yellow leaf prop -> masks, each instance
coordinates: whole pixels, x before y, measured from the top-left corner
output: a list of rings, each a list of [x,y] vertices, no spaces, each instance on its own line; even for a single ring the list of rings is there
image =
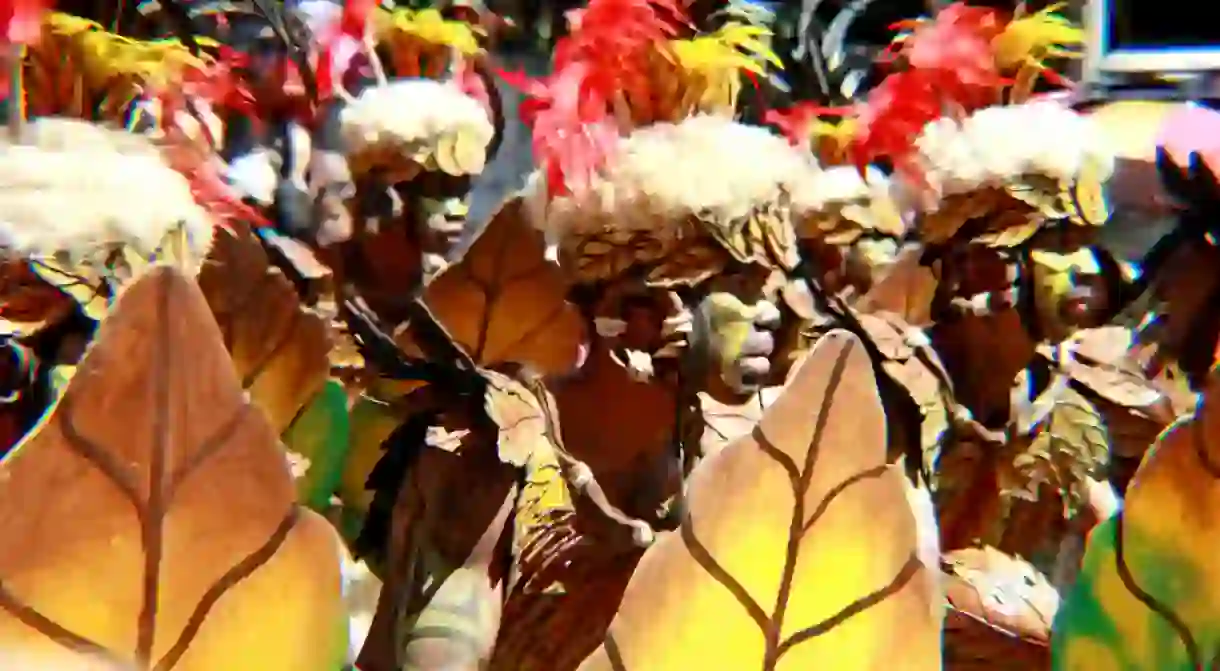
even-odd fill
[[[738,440],[698,465],[689,484],[689,515],[681,527],[648,550],[631,580],[617,617],[603,645],[580,667],[582,671],[649,671],[699,669],[837,670],[898,669],[913,671],[940,669],[940,600],[932,574],[916,556],[916,529],[900,472],[885,463],[885,419],[868,356],[857,337],[836,330],[823,337],[792,376],[787,390],[767,411],[752,435]]]
[[[575,367],[584,338],[583,320],[573,305],[566,301],[567,288],[559,267],[545,258],[543,235],[528,223],[521,198],[513,198],[501,208],[459,262],[447,268],[425,288],[424,301],[439,321],[479,365],[488,368],[507,363],[528,365],[541,374],[566,373]],[[409,351],[416,351],[413,343],[405,340],[399,343]]]
[[[200,272],[199,284],[219,324],[243,387],[250,391],[253,402],[266,413],[277,432],[283,432],[311,399],[320,391],[329,375],[330,367],[328,355],[332,343],[327,324],[320,316],[304,309],[291,282],[271,264],[263,248],[248,228],[217,229],[212,252]]]
[[[1220,577],[1214,552],[1220,545],[1220,527],[1214,518],[1220,499],[1220,378],[1212,375],[1195,416],[1168,429],[1151,448],[1129,486],[1123,510],[1091,532],[1082,572],[1059,612],[1053,628],[1052,653],[1055,670],[1124,671],[1131,669],[1155,669],[1159,671],[1183,671],[1215,668],[1220,656]]]
[[[140,671],[335,671],[346,653],[337,538],[327,522],[295,505],[293,486],[276,433],[245,399],[209,310],[196,285],[176,269],[160,265],[135,282],[118,300],[61,400],[40,426],[0,464],[0,667],[16,669],[134,669]]]

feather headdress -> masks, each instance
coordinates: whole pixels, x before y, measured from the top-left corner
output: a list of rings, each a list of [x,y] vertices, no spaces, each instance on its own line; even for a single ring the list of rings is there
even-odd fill
[[[0,241],[7,251],[31,258],[65,256],[71,261],[97,259],[123,247],[138,256],[148,257],[156,253],[173,230],[182,230],[193,259],[200,262],[210,247],[214,222],[208,212],[196,201],[188,178],[167,165],[161,149],[145,137],[76,120],[48,118],[31,121],[21,142],[0,139]]]
[[[348,3],[337,44],[363,37],[365,20],[378,48],[388,54],[394,79],[365,89],[341,112],[340,129],[354,174],[363,174],[375,169],[386,169],[396,181],[407,180],[420,170],[440,171],[457,176],[481,173],[495,136],[493,92],[476,70],[476,64],[483,58],[482,29],[462,21],[444,18],[437,10],[370,9],[366,18],[361,19],[356,3]],[[381,72],[377,56],[369,51],[376,71]]]
[[[997,10],[954,3],[933,17],[899,24],[908,30],[895,41],[891,54],[899,69],[885,78],[854,111],[856,130],[851,149],[854,161],[860,168],[883,157],[895,166],[900,201],[924,212],[918,227],[926,243],[944,242],[968,221],[988,219],[986,230],[974,238],[989,245],[1010,246],[1026,241],[1049,219],[1100,225],[1107,218],[1100,189],[1112,170],[1112,160],[1089,121],[1061,103],[1031,99],[1035,82],[1041,78],[1063,83],[1047,64],[1048,59],[1076,56],[1083,34],[1055,12],[1055,5],[1032,15],[1011,17]]]
[[[21,91],[38,117],[0,147],[0,225],[5,251],[22,257],[55,258],[68,263],[97,261],[119,249],[134,259],[154,255],[171,236],[180,252],[198,263],[210,247],[213,227],[238,218],[255,225],[265,223],[257,213],[243,205],[223,181],[214,147],[221,131],[209,104],[228,104],[227,96],[236,88],[223,64],[205,56],[194,57],[175,41],[141,42],[107,32],[95,23],[65,14],[51,13],[40,18],[40,40],[28,51],[31,89]],[[136,103],[157,111],[149,133],[137,134],[90,123],[94,119],[116,126],[128,118]],[[189,112],[184,100],[194,98]]]
[[[675,0],[592,0],[585,9],[570,13],[571,32],[555,47],[553,74],[540,80],[515,79],[527,96],[520,113],[533,132],[533,150],[539,169],[530,194],[535,222],[557,246],[564,265],[583,281],[615,276],[641,266],[650,283],[695,282],[716,272],[728,261],[790,267],[795,261],[790,215],[792,194],[804,187],[817,168],[806,155],[765,129],[737,123],[732,119],[743,79],[779,62],[767,45],[765,28],[733,22],[708,35],[694,35],[683,5]]]
[[[177,40],[141,41],[108,32],[94,21],[58,12],[46,14],[41,26],[41,38],[35,47],[28,50],[25,92],[31,114],[66,116],[123,123],[133,102],[153,89],[160,89],[184,78],[188,70],[202,70],[212,60],[206,55],[194,56]]]
[[[854,118],[844,118],[842,110],[825,108],[808,102],[801,102],[787,109],[769,109],[764,120],[777,127],[793,146],[812,153],[824,168],[816,179],[809,182],[809,188],[794,197],[794,219],[799,237],[818,240],[835,245],[851,243],[867,233],[896,238],[903,236],[906,227],[891,196],[888,177],[879,170],[871,167],[863,172],[849,165],[850,151],[858,126]]]

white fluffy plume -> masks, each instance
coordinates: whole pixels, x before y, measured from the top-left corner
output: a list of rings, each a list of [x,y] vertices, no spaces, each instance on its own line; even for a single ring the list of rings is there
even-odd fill
[[[1024,176],[1036,175],[1064,181],[1070,180],[1091,164],[1100,168],[1103,180],[1113,171],[1114,158],[1092,120],[1056,101],[1040,100],[1026,104],[988,107],[974,113],[963,121],[943,118],[926,125],[915,144],[930,185],[943,196],[972,192],[980,187],[1002,185]]]
[[[378,150],[402,151],[408,154],[427,153],[444,139],[459,136],[473,138],[485,149],[492,141],[495,131],[486,111],[478,101],[462,92],[453,82],[442,82],[430,79],[400,79],[383,86],[368,87],[357,98],[343,109],[340,119],[342,138],[349,152],[354,154]]]
[[[662,123],[643,128],[622,139],[601,174],[595,177],[589,190],[557,199],[536,211],[536,224],[555,235],[578,234],[586,227],[601,229],[612,222],[613,227],[625,229],[654,229],[662,222],[678,223],[693,213],[723,221],[742,219],[765,205],[791,199],[799,192],[809,189],[819,170],[810,156],[763,128],[741,124],[719,116],[701,115],[676,123]],[[545,190],[540,179],[529,189],[532,199],[545,199]]]
[[[191,249],[201,257],[210,246],[213,230],[212,218],[195,202],[186,178],[163,163],[159,149],[145,137],[76,120],[49,118],[32,122],[23,144],[0,138],[0,247],[21,255],[46,255],[65,252],[77,258],[105,248],[130,245],[143,254],[153,254],[171,230],[184,226]]]

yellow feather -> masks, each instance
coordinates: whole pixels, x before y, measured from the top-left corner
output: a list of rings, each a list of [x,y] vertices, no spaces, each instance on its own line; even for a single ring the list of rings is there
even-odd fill
[[[1084,31],[1056,12],[1063,5],[1059,2],[1031,15],[1020,17],[1009,23],[1004,32],[993,40],[992,45],[997,64],[1002,71],[1012,71],[1026,66],[1042,68],[1046,58],[1076,57],[1080,55],[1076,49],[1084,43]]]
[[[432,45],[449,47],[467,56],[478,54],[481,50],[479,38],[483,35],[482,29],[471,25],[465,22],[445,19],[437,9],[412,10],[408,9],[397,9],[392,11],[379,11],[374,14],[374,36],[377,41],[393,43],[402,40],[412,41]]]
[[[857,130],[857,124],[855,119],[842,119],[838,121],[829,121],[817,119],[810,125],[809,134],[811,144],[821,161],[826,164],[838,164],[845,163],[847,159],[847,152]]]
[[[710,35],[701,36],[686,40],[678,40],[671,42],[670,46],[679,65],[689,73],[710,76],[715,72],[745,71],[762,74],[768,64],[782,68],[782,62],[763,39],[771,35],[770,31],[763,27],[730,22]]]
[[[765,41],[772,33],[765,27],[734,22],[730,22],[711,34],[684,40],[675,40],[670,43],[672,58],[684,73],[684,88],[701,91],[697,104],[700,111],[731,112],[741,87],[740,73],[764,74],[769,64],[782,69],[782,62]]]
[[[42,40],[31,48],[31,59],[45,67],[60,68],[59,72],[47,78],[48,85],[63,81],[79,82],[83,93],[88,99],[77,113],[82,113],[97,103],[104,103],[104,115],[117,114],[133,99],[149,89],[164,86],[180,78],[186,70],[204,67],[209,59],[192,55],[186,47],[176,40],[141,41],[108,32],[95,22],[68,14],[53,12],[44,17]],[[55,95],[54,91],[33,91],[29,92],[33,99]],[[207,45],[210,41],[200,39],[201,44]]]

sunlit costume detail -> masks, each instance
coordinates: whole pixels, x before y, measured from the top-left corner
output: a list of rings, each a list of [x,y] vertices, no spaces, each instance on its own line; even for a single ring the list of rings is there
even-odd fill
[[[764,29],[733,23],[710,35],[674,40],[688,31],[678,4],[596,2],[573,14],[573,32],[557,47],[553,74],[540,81],[512,78],[528,94],[520,112],[533,131],[534,151],[541,168],[521,197],[531,222],[545,235],[573,290],[593,293],[581,302],[596,338],[587,366],[613,367],[611,394],[638,389],[662,399],[653,413],[673,402],[672,380],[691,331],[689,308],[677,296],[677,291],[709,292],[703,283],[726,272],[782,276],[798,264],[791,213],[793,197],[818,173],[814,162],[779,136],[731,120],[744,72],[757,72],[773,58],[759,40]],[[574,467],[538,443],[527,460],[510,462],[523,470],[512,526],[512,556],[490,669],[573,669],[600,643],[641,550],[653,533],[637,527],[625,544],[600,530],[604,524],[579,501],[577,492],[597,477],[607,486],[607,496],[628,514],[659,525],[674,501],[681,468],[670,444],[623,470],[606,474],[581,463]],[[755,319],[778,321],[778,308],[755,297],[738,299],[716,289],[707,311],[713,330],[734,323],[745,339]],[[627,347],[636,330],[623,317],[629,300],[664,298],[661,342]],[[573,427],[591,418],[563,412],[573,403],[572,388],[557,380],[551,385],[568,449],[577,457],[593,447],[575,444]],[[412,640],[415,620],[399,622],[398,640]],[[739,341],[724,361],[732,363],[743,344]],[[684,431],[697,432],[699,423],[682,421]],[[701,386],[702,374],[692,372],[691,385]]]
[[[0,138],[0,181],[6,186],[0,194],[0,235],[7,250],[34,258],[62,254],[72,264],[88,259],[97,262],[123,246],[136,257],[154,256],[172,230],[181,228],[195,264],[201,261],[210,247],[215,222],[195,200],[186,177],[166,166],[160,148],[144,137],[75,120],[48,118],[31,122],[20,143]]]

